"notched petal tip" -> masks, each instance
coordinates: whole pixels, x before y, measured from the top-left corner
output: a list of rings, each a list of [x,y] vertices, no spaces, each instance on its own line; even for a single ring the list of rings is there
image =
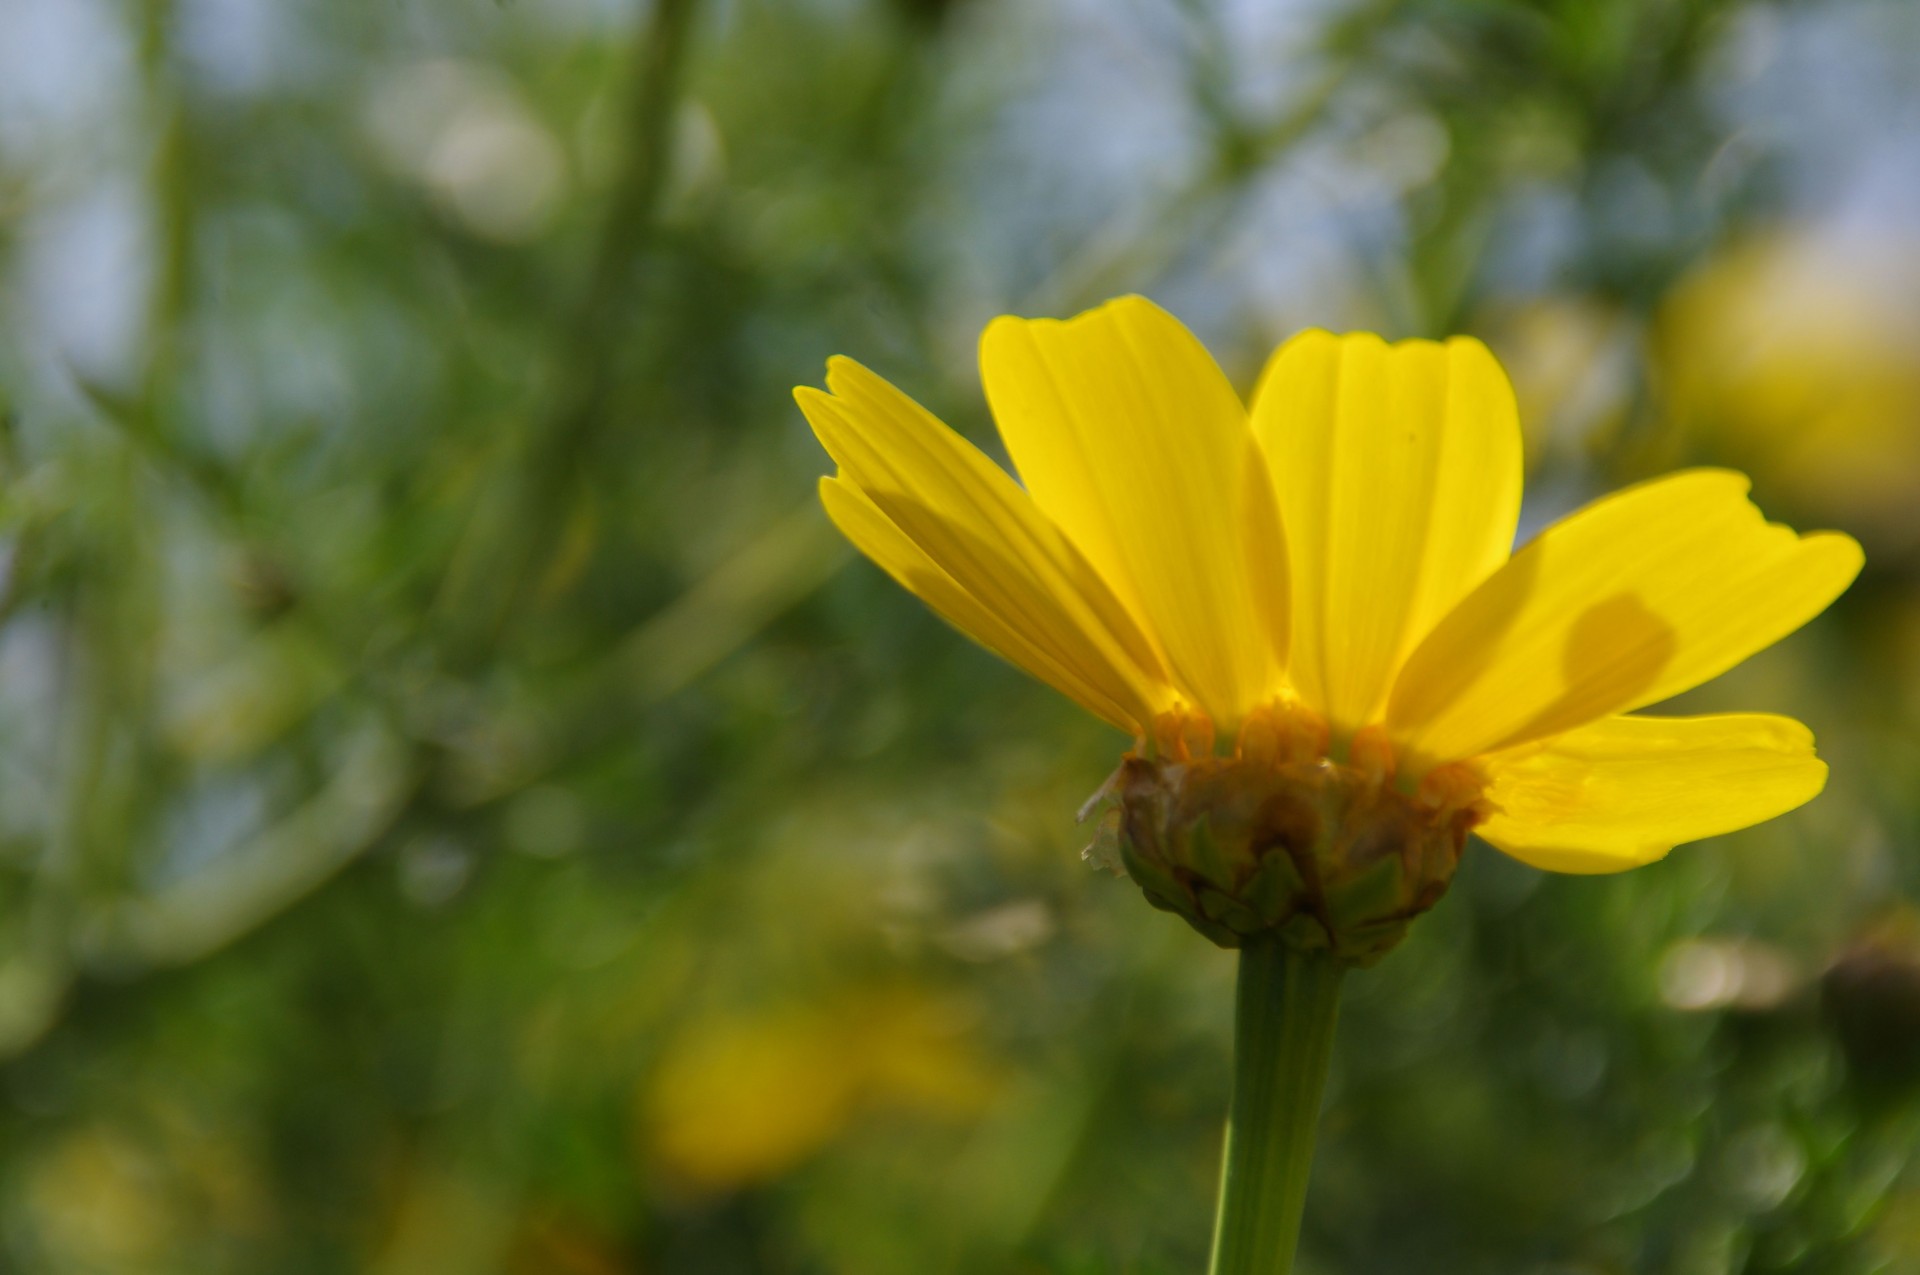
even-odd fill
[[[827,360],[825,381],[828,390],[837,397],[852,399],[870,395],[908,397],[884,378],[853,358],[836,353]]]
[[[1377,334],[1363,331],[1336,333],[1329,329],[1318,327],[1308,327],[1298,331],[1282,342],[1277,348],[1283,350],[1295,346],[1307,346],[1323,343],[1337,343],[1356,338],[1365,338],[1378,342],[1382,340]]]
[[[1065,319],[1034,320],[1061,326],[1075,326],[1098,321],[1103,318],[1120,318],[1132,314],[1144,314],[1156,317],[1172,318],[1171,313],[1154,301],[1138,293],[1126,293],[1111,298]]]
[[[985,393],[1007,452],[1034,502],[1076,547],[1155,641],[1180,690],[1221,721],[1232,721],[1270,690],[1277,676],[1248,569],[1240,496],[1250,451],[1245,407],[1209,352],[1175,316],[1140,296],[1122,296],[1066,320],[998,317],[983,332],[979,356]]]
[[[1796,630],[1822,612],[1852,583],[1864,559],[1857,542],[1839,532],[1800,533],[1767,519],[1751,499],[1749,477],[1730,469],[1700,468],[1676,472],[1606,495],[1550,526],[1444,617],[1403,666],[1388,706],[1389,721],[1408,745],[1435,757],[1469,756],[1551,737],[1607,716],[1656,704],[1711,679]]]
[[[1455,374],[1465,369],[1472,376],[1483,378],[1503,400],[1501,407],[1504,413],[1513,416],[1513,428],[1518,429],[1518,409],[1510,377],[1494,352],[1480,339],[1465,335],[1453,335],[1439,345]]]
[[[991,319],[983,328],[978,346],[979,356],[983,366],[993,357],[993,351],[1004,350],[1011,342],[1046,338],[1051,334],[1078,333],[1090,328],[1137,318],[1180,324],[1179,318],[1143,295],[1129,293],[1114,297],[1065,318],[1003,314]]]
[[[1004,471],[900,390],[851,360],[836,359],[830,367],[831,394],[814,391],[799,396],[817,435],[841,468],[840,482],[823,487],[823,498],[836,522],[863,551],[965,632],[1129,732],[1152,715],[1168,692],[1156,653],[1106,584]]]
[[[865,377],[878,379],[876,375],[848,355],[835,353],[827,357],[823,364],[824,372],[823,376],[824,388],[818,385],[803,384],[793,387],[793,394],[804,410],[807,405],[805,396],[827,398],[841,395],[847,387],[844,382],[863,373]]]
[[[1334,334],[1317,329],[1298,334],[1274,353],[1256,393],[1251,424],[1269,459],[1292,559],[1292,675],[1298,693],[1347,733],[1378,719],[1401,663],[1442,615],[1508,558],[1519,510],[1522,464],[1520,433],[1510,385],[1480,343],[1453,345],[1419,339],[1390,344],[1374,333]]]
[[[809,414],[815,405],[823,403],[831,404],[833,396],[827,391],[816,386],[803,384],[794,387],[792,391],[793,398],[802,411]]]
[[[957,531],[928,520],[925,511],[883,494],[879,500],[847,477],[825,476],[817,486],[828,517],[861,552],[960,631],[1126,733],[1136,735],[1154,710],[1149,692],[1144,698],[1137,671],[1120,669],[1102,654],[1096,639],[1091,647],[1065,630],[1075,623],[1071,610],[1038,590],[1013,557],[1003,558],[985,575],[971,569],[971,557],[950,557]],[[903,511],[916,515],[910,521],[920,536],[895,519]]]
[[[1686,482],[1695,485],[1702,500],[1720,498],[1740,502],[1748,516],[1762,527],[1763,533],[1784,540],[1790,538],[1804,548],[1816,548],[1833,557],[1832,566],[1836,573],[1845,571],[1845,578],[1834,591],[1835,597],[1849,585],[1865,564],[1864,550],[1857,540],[1847,533],[1832,529],[1798,530],[1786,522],[1768,518],[1752,495],[1752,478],[1742,471],[1716,466],[1700,466],[1681,470],[1642,481],[1614,492],[1607,499],[1617,498],[1657,484]]]
[[[1296,332],[1279,343],[1267,364],[1269,373],[1283,354],[1298,357],[1316,352],[1339,353],[1349,349],[1368,349],[1396,354],[1423,351],[1457,352],[1492,363],[1496,370],[1501,365],[1483,341],[1471,336],[1454,335],[1441,340],[1422,337],[1413,337],[1390,340],[1378,333],[1361,329],[1339,332],[1317,327],[1309,327]]]
[[[795,388],[794,397],[817,440],[843,474],[848,471],[853,450],[853,423],[849,420],[843,401],[828,393],[810,385]]]
[[[991,369],[996,363],[1017,355],[1017,348],[1033,340],[1030,326],[1057,321],[1041,319],[1030,319],[1010,314],[1004,314],[991,319],[982,330],[976,349],[977,362],[983,381],[991,376]]]
[[[1257,384],[1254,398],[1257,404],[1260,394],[1283,366],[1301,360],[1337,357],[1342,346],[1350,342],[1371,342],[1384,346],[1384,341],[1378,335],[1368,332],[1335,333],[1323,328],[1311,327],[1297,331],[1280,342],[1268,358]]]

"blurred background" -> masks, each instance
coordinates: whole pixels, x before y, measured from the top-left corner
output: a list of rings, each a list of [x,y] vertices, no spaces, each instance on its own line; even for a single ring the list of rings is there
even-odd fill
[[[1450,898],[1384,965],[1350,981],[1305,1242],[1305,1271],[1619,1275],[1920,1271],[1920,6],[1895,0],[0,0],[0,1270],[33,1272],[443,1275],[1157,1273],[1203,1269],[1226,1088],[1232,960],[1082,861],[1073,813],[1127,742],[962,640],[836,541],[812,492],[826,464],[788,396],[836,351],[857,355],[991,447],[972,344],[994,313],[1066,314],[1125,290],[1152,294],[1198,330],[1244,390],[1273,344],[1302,325],[1486,338],[1516,379],[1529,438],[1528,530],[1614,485],[1694,462],[1747,468],[1770,516],[1860,536],[1869,572],[1828,616],[1675,707],[1773,709],[1807,719],[1834,768],[1828,793],[1795,815],[1616,879],[1548,878],[1477,847]]]

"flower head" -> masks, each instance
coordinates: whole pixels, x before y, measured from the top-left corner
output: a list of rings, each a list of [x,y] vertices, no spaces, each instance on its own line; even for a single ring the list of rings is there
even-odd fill
[[[1371,334],[1300,333],[1272,355],[1247,410],[1205,348],[1173,317],[1141,297],[1124,297],[1067,321],[997,318],[982,336],[981,367],[987,398],[1020,483],[894,387],[849,359],[830,361],[826,392],[802,387],[796,398],[840,471],[821,483],[828,514],[861,550],[958,628],[1138,740],[1118,789],[1126,865],[1152,897],[1223,942],[1293,925],[1301,943],[1368,960],[1443,891],[1468,829],[1525,863],[1562,872],[1610,872],[1654,861],[1676,844],[1743,827],[1795,808],[1822,789],[1826,773],[1800,723],[1760,713],[1664,718],[1635,712],[1710,679],[1818,615],[1859,572],[1859,545],[1837,532],[1803,536],[1763,520],[1740,473],[1686,470],[1597,499],[1512,552],[1521,498],[1521,437],[1511,387],[1492,355],[1475,340],[1385,342]]]

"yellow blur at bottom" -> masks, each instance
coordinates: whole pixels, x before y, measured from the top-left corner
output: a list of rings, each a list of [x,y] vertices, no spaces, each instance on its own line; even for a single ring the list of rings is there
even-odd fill
[[[984,1111],[1001,1087],[1000,1071],[970,1037],[970,1015],[963,1005],[917,990],[891,989],[862,993],[824,1004],[785,1005],[695,1019],[683,1028],[638,1092],[640,1130],[647,1149],[663,1170],[693,1191],[720,1191],[776,1179],[831,1142],[864,1112],[891,1111],[938,1119],[964,1119]]]

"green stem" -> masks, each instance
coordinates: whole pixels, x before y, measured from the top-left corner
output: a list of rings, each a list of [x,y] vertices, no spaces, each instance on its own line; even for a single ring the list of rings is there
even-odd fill
[[[1288,1275],[1293,1266],[1337,1012],[1343,966],[1327,956],[1299,954],[1270,939],[1247,944],[1241,952],[1237,983],[1233,1085],[1210,1275]]]

